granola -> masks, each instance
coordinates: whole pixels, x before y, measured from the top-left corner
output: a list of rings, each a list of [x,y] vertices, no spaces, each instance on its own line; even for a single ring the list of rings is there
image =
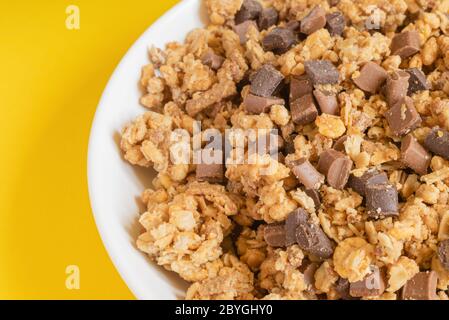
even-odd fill
[[[137,240],[137,247],[158,264],[191,283],[186,299],[354,299],[377,300],[417,299],[448,300],[449,280],[449,49],[449,0],[416,1],[412,0],[294,0],[205,0],[210,23],[189,33],[184,43],[170,42],[163,48],[149,47],[149,64],[142,68],[140,83],[143,93],[140,103],[148,110],[123,129],[120,146],[125,160],[132,165],[155,169],[157,175],[151,188],[143,192],[142,200],[146,208],[139,221],[145,230]],[[218,150],[216,163],[195,162],[198,148],[201,154]],[[270,146],[266,153],[250,152],[262,135]],[[226,139],[210,142],[210,132],[221,134]],[[232,148],[224,150],[229,141]]]

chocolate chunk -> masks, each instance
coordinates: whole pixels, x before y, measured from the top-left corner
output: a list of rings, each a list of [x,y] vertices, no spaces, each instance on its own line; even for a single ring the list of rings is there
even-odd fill
[[[406,97],[408,92],[410,75],[404,71],[395,71],[388,76],[386,86],[386,96],[388,105],[391,107],[402,101]]]
[[[349,136],[345,135],[341,137],[334,143],[333,148],[334,150],[345,153],[346,152],[345,145],[346,140],[347,142],[348,137]]]
[[[437,155],[449,160],[449,132],[445,130],[438,128],[434,128],[429,134],[426,138],[424,144],[427,149]]]
[[[248,40],[248,36],[247,36],[249,28],[253,25],[256,29],[257,27],[257,26],[255,22],[249,20],[235,26],[234,29],[238,36],[239,36],[240,42],[242,45],[246,43]]]
[[[207,182],[214,184],[220,184],[224,183],[224,164],[208,164],[202,163],[197,165],[196,173],[196,177],[198,181]]]
[[[402,290],[402,300],[439,300],[437,293],[437,287],[438,277],[437,272],[431,271],[429,272],[421,272],[417,274],[410,280],[405,284]]]
[[[291,20],[285,24],[285,28],[286,28],[294,32],[299,32],[300,26],[300,22],[299,22],[295,20]]]
[[[262,5],[257,1],[255,0],[244,0],[242,6],[235,16],[235,23],[238,24],[242,23],[249,20],[256,20],[259,16],[261,13],[263,9]]]
[[[339,278],[335,285],[335,289],[339,296],[341,300],[354,300],[355,298],[350,296],[350,284],[348,280],[343,278]]]
[[[327,14],[326,16],[326,20],[327,22],[326,27],[329,32],[331,36],[341,36],[346,26],[346,20],[344,16],[341,12],[333,12],[335,13]]]
[[[303,273],[304,279],[304,283],[306,284],[307,288],[306,290],[311,292],[315,292],[316,291],[315,282],[315,274],[318,269],[320,265],[318,263],[309,261],[304,261],[300,268],[299,267],[299,271]]]
[[[278,11],[274,8],[270,7],[263,10],[260,15],[258,21],[258,25],[260,30],[265,30],[278,23],[279,17]]]
[[[301,32],[307,35],[309,35],[320,29],[325,27],[326,23],[326,13],[324,9],[319,6],[315,6],[311,11],[301,22]]]
[[[414,103],[412,99],[407,96],[403,101],[398,103],[387,111],[385,115],[392,133],[396,136],[403,136],[409,133],[418,127],[419,127],[422,122],[422,120],[419,114],[415,108]]]
[[[375,94],[386,80],[388,75],[386,71],[382,67],[377,64],[373,62],[368,62],[361,68],[360,74],[358,78],[354,79],[354,84],[362,90],[369,93]]]
[[[321,154],[318,165],[318,171],[322,173],[326,176],[328,184],[332,187],[340,190],[344,188],[348,181],[351,169],[352,169],[353,163],[349,158],[342,153],[332,149],[328,149]]]
[[[290,108],[292,116],[292,119],[295,124],[302,125],[306,125],[315,121],[318,115],[318,110],[316,106],[312,94],[308,94],[290,103]]]
[[[314,189],[305,189],[304,192],[314,201],[315,207],[316,209],[320,208],[321,204],[321,199],[319,191]]]
[[[296,230],[299,224],[303,223],[303,224],[308,222],[309,216],[307,212],[300,208],[299,208],[288,215],[288,216],[285,223],[285,229],[286,245],[287,247],[295,244],[296,242]]]
[[[391,55],[399,55],[403,60],[419,52],[421,44],[419,33],[416,31],[407,31],[396,35],[392,40],[391,49]]]
[[[248,94],[245,98],[243,103],[246,111],[249,113],[254,114],[269,113],[272,106],[275,105],[283,105],[286,103],[283,99],[275,97],[260,97],[252,94]]]
[[[402,140],[401,151],[401,159],[404,164],[413,170],[420,175],[425,175],[427,174],[431,159],[431,156],[412,135],[408,135]]]
[[[330,61],[326,60],[310,60],[305,62],[304,66],[307,74],[311,80],[314,85],[325,84],[337,84],[339,81],[339,73],[337,69]]]
[[[440,262],[444,269],[448,271],[449,273],[449,240],[441,241],[438,247],[437,255]]]
[[[207,66],[216,71],[216,70],[220,69],[225,60],[224,58],[216,54],[211,50],[210,50],[206,52],[201,58],[202,63]]]
[[[315,90],[314,95],[322,113],[333,115],[339,115],[340,111],[336,95],[332,93],[319,90]]]
[[[297,38],[295,34],[289,29],[279,27],[274,29],[267,34],[262,41],[263,46],[265,51],[271,51],[277,54],[282,54],[288,51],[292,46],[296,44]]]
[[[317,258],[322,259],[326,259],[330,258],[333,254],[334,249],[332,243],[320,226],[310,221],[305,222],[300,222],[296,230],[296,240],[299,247],[307,253]]]
[[[366,200],[367,212],[369,217],[375,219],[382,219],[388,217],[394,217],[399,215],[398,208],[398,193],[397,188],[393,186],[388,184],[375,184],[366,186]]]
[[[272,65],[266,64],[259,69],[252,79],[250,91],[254,95],[262,97],[270,97],[274,94],[281,83],[283,81],[284,77],[279,71],[275,69]]]
[[[410,75],[409,81],[409,84],[408,95],[411,95],[419,91],[425,90],[429,90],[430,86],[428,82],[424,73],[420,70],[416,68],[412,68],[405,71]]]
[[[319,189],[324,182],[324,176],[318,172],[312,164],[306,159],[301,159],[291,163],[292,172],[303,185],[308,189]]]
[[[293,77],[291,78],[290,87],[290,102],[292,102],[304,96],[313,92],[313,85],[310,79],[307,75],[302,75],[304,76],[297,77]]]
[[[285,226],[282,224],[273,224],[265,226],[264,231],[264,237],[265,241],[269,246],[274,247],[285,247],[286,245],[286,239]]]
[[[366,197],[366,191],[367,187],[371,185],[384,184],[388,184],[388,177],[386,173],[381,173],[375,169],[373,169],[365,172],[361,177],[357,177],[353,175],[350,176],[348,183],[348,187],[362,196]]]
[[[386,284],[384,275],[380,269],[376,266],[371,266],[371,273],[366,276],[364,280],[353,283],[350,284],[350,295],[353,297],[364,297],[379,296],[384,293],[386,288]]]

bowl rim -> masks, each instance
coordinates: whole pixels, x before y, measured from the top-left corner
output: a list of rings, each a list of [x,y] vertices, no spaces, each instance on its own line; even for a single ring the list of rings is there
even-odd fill
[[[95,200],[96,180],[94,176],[93,168],[96,161],[95,153],[91,151],[97,146],[96,136],[100,129],[99,119],[107,112],[106,103],[109,99],[113,85],[118,79],[118,75],[122,73],[124,69],[125,63],[135,52],[139,48],[148,44],[148,34],[152,33],[154,29],[161,28],[165,23],[165,21],[174,18],[181,11],[185,11],[190,6],[196,3],[199,0],[181,0],[161,16],[145,30],[131,46],[123,56],[111,75],[102,93],[93,118],[88,142],[87,159],[87,175],[88,193],[91,209],[98,232],[109,257],[120,276],[134,296],[138,299],[145,299],[148,295],[136,281],[132,279],[120,256],[117,248],[112,245],[111,236],[107,230],[106,225],[105,216],[99,213],[101,211],[98,204]]]

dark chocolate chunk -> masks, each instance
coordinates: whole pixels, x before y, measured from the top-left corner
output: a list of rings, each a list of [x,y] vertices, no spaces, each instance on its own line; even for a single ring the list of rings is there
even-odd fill
[[[432,271],[428,272],[421,272],[417,274],[410,280],[405,284],[402,290],[402,300],[439,300],[437,293],[437,288],[438,276],[436,272]]]
[[[201,60],[203,64],[211,68],[211,69],[216,71],[216,70],[220,69],[222,65],[225,60],[224,58],[216,54],[211,50],[208,50],[201,58]]]
[[[339,72],[335,66],[330,61],[326,60],[310,60],[305,62],[304,66],[307,74],[311,80],[314,85],[325,84],[337,84],[339,81]]]
[[[248,40],[248,31],[251,26],[254,26],[257,30],[257,24],[253,21],[249,20],[235,26],[234,29],[238,36],[239,36],[240,42],[242,45],[246,43]]]
[[[445,240],[439,243],[437,254],[438,258],[443,268],[449,272],[449,240]]]
[[[270,97],[274,94],[281,83],[283,81],[284,77],[279,71],[275,69],[272,65],[266,64],[260,68],[254,76],[251,82],[251,86],[250,91],[254,95],[262,97]]]
[[[286,246],[290,246],[295,244],[296,242],[296,230],[299,224],[303,223],[307,223],[309,216],[307,212],[300,208],[299,208],[288,215],[285,224]]]
[[[290,102],[292,102],[304,96],[313,92],[313,85],[310,79],[307,75],[302,75],[304,76],[297,77],[293,77],[291,78],[290,87]]]
[[[316,209],[320,208],[321,204],[321,197],[319,191],[314,189],[305,189],[304,192],[314,201],[315,207]]]
[[[315,6],[311,11],[301,22],[301,32],[307,35],[309,35],[320,29],[324,28],[326,25],[326,13],[324,9],[319,6]]]
[[[388,217],[395,217],[399,215],[398,206],[398,193],[397,188],[393,186],[388,184],[375,184],[366,186],[366,200],[367,212],[369,217],[375,219],[382,219]]]
[[[285,247],[286,245],[286,239],[285,226],[282,224],[273,224],[265,226],[264,231],[264,237],[265,241],[269,246],[274,247]]]
[[[322,113],[333,115],[339,115],[340,111],[336,95],[330,92],[326,92],[319,90],[314,90],[314,95]]]
[[[367,187],[371,185],[382,184],[387,184],[389,180],[386,173],[381,173],[375,169],[371,169],[364,173],[361,177],[357,177],[353,175],[350,176],[348,183],[348,187],[362,196],[366,197],[366,191]]]
[[[382,67],[377,64],[373,62],[367,62],[362,68],[359,77],[353,80],[357,87],[366,92],[374,94],[379,90],[382,85],[386,80],[388,75],[386,71]]]
[[[292,116],[292,119],[295,124],[302,125],[306,125],[315,121],[318,115],[318,110],[315,104],[312,94],[308,94],[290,103],[290,108]]]
[[[410,75],[409,81],[409,84],[408,95],[411,95],[417,92],[424,90],[429,90],[430,86],[428,82],[424,73],[420,70],[416,68],[412,68],[405,71]]]
[[[419,114],[415,108],[413,100],[409,97],[405,97],[405,99],[389,109],[385,115],[392,133],[396,136],[403,136],[409,133],[418,127],[419,127],[422,122],[422,120]]]
[[[275,97],[260,97],[252,94],[248,94],[245,98],[243,103],[247,112],[253,114],[269,113],[272,106],[275,105],[283,105],[286,103],[283,99]]]
[[[352,169],[353,163],[346,155],[342,153],[332,149],[328,149],[321,154],[318,165],[318,171],[322,173],[326,176],[328,184],[335,189],[343,189],[346,185],[348,181],[351,169]]]
[[[387,79],[386,86],[386,96],[388,105],[391,107],[402,101],[406,97],[408,92],[410,75],[404,71],[395,71],[389,75]]]
[[[431,156],[412,135],[408,135],[402,140],[401,151],[401,159],[404,164],[408,167],[412,169],[420,175],[425,175],[427,174],[431,159]]]
[[[260,30],[265,30],[278,23],[279,17],[278,11],[274,8],[270,7],[263,10],[260,15],[258,21],[258,25]]]
[[[414,31],[408,31],[398,34],[392,39],[391,50],[391,55],[399,55],[403,60],[419,52],[421,44],[420,37],[418,32],[413,30]]]
[[[366,276],[364,280],[353,283],[350,284],[350,295],[353,297],[365,297],[380,296],[385,292],[386,286],[385,278],[383,272],[376,266],[371,266],[371,273]]]
[[[348,280],[343,278],[339,278],[335,285],[335,290],[338,294],[341,300],[354,300],[355,298],[350,296],[350,284]]]
[[[291,20],[285,24],[285,28],[286,28],[296,33],[297,32],[299,32],[300,26],[300,22],[299,22],[295,20]]]
[[[259,16],[261,13],[263,9],[262,5],[257,1],[255,0],[244,0],[242,6],[235,16],[235,23],[238,24],[242,23],[249,20],[256,20]]]
[[[318,172],[312,164],[306,159],[301,159],[291,163],[290,165],[293,173],[300,182],[308,189],[319,189],[324,182],[324,176]]]
[[[296,240],[299,247],[307,253],[317,258],[322,259],[326,259],[330,258],[333,254],[334,249],[332,243],[320,226],[310,221],[305,222],[301,222],[298,226],[296,230]]]
[[[262,43],[265,51],[271,51],[277,54],[282,54],[288,51],[291,47],[297,43],[297,38],[295,34],[289,29],[279,27],[272,30],[263,38]]]
[[[426,138],[424,144],[427,149],[437,155],[449,160],[449,132],[445,130],[438,128],[433,128],[433,129]]]
[[[334,143],[333,148],[335,150],[344,153],[346,152],[345,142],[347,141],[348,137],[349,136],[345,135],[341,137]]]
[[[335,13],[327,14],[326,16],[326,20],[327,22],[326,27],[328,30],[331,36],[341,36],[346,26],[346,20],[344,16],[341,12],[333,12]]]

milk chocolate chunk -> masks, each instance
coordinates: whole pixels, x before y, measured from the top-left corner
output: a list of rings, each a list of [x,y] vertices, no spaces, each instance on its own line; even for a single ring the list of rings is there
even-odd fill
[[[299,22],[295,20],[291,20],[285,24],[285,28],[286,28],[294,32],[299,32],[300,26],[300,22]]]
[[[307,75],[302,75],[304,76],[297,77],[293,77],[291,78],[290,87],[290,101],[292,102],[304,96],[313,92],[313,85],[310,79]]]
[[[404,164],[408,167],[412,169],[420,175],[425,175],[427,174],[431,159],[431,156],[412,135],[408,135],[402,140],[401,151],[401,159]]]
[[[253,21],[249,20],[235,26],[234,29],[238,36],[239,36],[240,42],[242,45],[246,43],[248,40],[248,31],[251,26],[257,27],[256,23]]]
[[[264,237],[265,241],[269,246],[274,247],[285,247],[286,245],[286,239],[285,226],[282,224],[270,224],[272,225],[267,225],[264,229]]]
[[[321,197],[319,191],[314,189],[305,189],[304,191],[307,195],[308,196],[314,201],[315,207],[316,209],[320,208],[321,204]]]
[[[388,184],[388,178],[387,174],[383,172],[381,173],[375,169],[373,169],[365,172],[361,177],[357,177],[354,175],[349,176],[348,187],[350,188],[362,196],[366,196],[366,188],[371,185],[380,184]]]
[[[303,273],[304,277],[304,281],[307,287],[306,291],[314,291],[316,290],[315,283],[315,274],[318,269],[320,265],[318,263],[309,261],[305,261],[298,270]]]
[[[269,32],[263,39],[262,42],[265,51],[271,51],[277,54],[282,54],[288,51],[292,46],[296,44],[297,38],[293,31],[289,29],[283,28],[278,27]]]
[[[286,103],[283,99],[275,97],[260,97],[252,94],[248,94],[245,98],[243,103],[246,111],[249,113],[254,114],[269,113],[272,106],[275,105],[283,105]]]
[[[414,31],[409,31],[403,32],[394,36],[392,40],[391,49],[391,55],[399,55],[403,59],[407,58],[419,52],[421,44],[420,37],[418,32],[413,30]]]
[[[395,71],[389,75],[387,79],[386,88],[386,96],[388,105],[391,107],[402,101],[407,95],[409,87],[409,82],[410,76],[407,72],[403,71]]]
[[[284,77],[279,71],[275,69],[272,65],[266,64],[259,69],[254,76],[251,83],[250,93],[257,96],[264,97],[271,97],[276,91],[278,87],[281,83],[283,81]]]
[[[437,155],[449,160],[449,132],[445,130],[438,128],[434,128],[429,134],[426,138],[424,144],[427,149]]]
[[[290,213],[287,218],[285,224],[286,246],[290,246],[295,244],[296,242],[296,230],[298,226],[302,223],[303,224],[307,223],[307,222],[309,218],[309,214],[304,210],[300,208],[298,208],[298,209]]]
[[[358,78],[354,79],[354,84],[362,90],[369,93],[375,94],[386,80],[388,75],[386,71],[382,67],[377,64],[373,62],[368,62],[361,68],[360,74]]]
[[[344,153],[346,152],[345,147],[345,142],[347,141],[348,137],[349,136],[345,135],[341,137],[334,143],[333,148],[335,150]]]
[[[394,217],[399,215],[398,206],[398,193],[397,188],[393,186],[388,184],[376,184],[372,185],[368,185],[366,188],[366,202],[367,212],[369,217],[375,219],[381,219],[389,217]]]
[[[307,74],[311,80],[314,85],[327,84],[337,84],[339,81],[339,72],[335,66],[330,61],[326,60],[310,60],[305,62],[304,66]]]
[[[303,33],[307,35],[309,35],[320,29],[324,28],[326,25],[326,13],[324,9],[319,6],[315,6],[311,11],[301,22],[301,33]]]
[[[324,182],[324,176],[318,172],[312,164],[308,160],[303,158],[303,159],[298,160],[291,163],[292,172],[301,183],[308,189],[319,189]]]
[[[334,249],[332,243],[320,226],[310,221],[306,221],[299,224],[296,230],[296,240],[298,245],[302,250],[316,258],[322,259],[326,259],[330,258],[333,254]]]
[[[198,181],[204,182],[208,182],[214,184],[220,184],[224,183],[225,178],[224,177],[224,164],[208,164],[202,163],[197,165],[196,173],[196,177]]]
[[[306,125],[315,121],[318,115],[318,110],[316,106],[312,94],[308,94],[290,103],[290,107],[292,116],[292,119],[295,124],[302,125]]]
[[[259,16],[261,13],[263,9],[262,5],[257,1],[255,0],[244,0],[242,6],[235,16],[235,23],[238,24],[242,23],[249,20],[256,20]]]
[[[421,272],[417,274],[410,280],[405,284],[402,290],[402,300],[439,300],[437,294],[437,288],[438,276],[436,272],[432,271],[428,272]]]
[[[411,95],[417,92],[430,89],[430,86],[428,82],[424,73],[420,70],[416,68],[410,68],[412,69],[407,69],[406,71],[410,76],[409,80],[409,84],[408,95]]]
[[[412,99],[408,97],[406,98],[392,107],[386,112],[385,116],[388,122],[390,128],[392,132],[395,136],[403,136],[409,133],[418,127],[419,127],[422,122],[422,120],[419,114],[415,108],[414,103]]]
[[[449,240],[441,241],[438,247],[437,255],[440,262],[444,269],[448,271],[449,273]]]
[[[371,273],[366,276],[362,281],[355,282],[350,284],[350,295],[353,297],[367,297],[378,296],[382,295],[385,291],[386,287],[385,279],[383,274],[381,270],[376,266],[371,266]]]
[[[342,153],[332,149],[328,149],[321,154],[318,165],[318,171],[322,173],[326,176],[328,184],[335,189],[343,189],[346,185],[348,181],[351,169],[352,169],[353,163],[346,155]]]
[[[225,60],[224,58],[216,54],[211,50],[210,50],[206,52],[201,58],[202,63],[207,66],[216,71],[216,70],[220,69]]]
[[[314,93],[315,98],[318,103],[319,106],[322,113],[333,115],[339,115],[340,110],[339,107],[336,95],[332,93],[319,90],[315,90]]]
[[[326,17],[326,27],[329,32],[331,36],[340,36],[342,35],[346,25],[346,21],[344,15],[340,12],[333,12],[335,13],[327,14]]]
[[[350,284],[348,280],[343,278],[339,278],[335,285],[335,289],[339,296],[341,300],[354,300],[354,299],[350,294]]]
[[[278,23],[279,17],[278,11],[274,8],[270,7],[263,10],[260,15],[258,21],[258,25],[260,30],[265,30]]]

